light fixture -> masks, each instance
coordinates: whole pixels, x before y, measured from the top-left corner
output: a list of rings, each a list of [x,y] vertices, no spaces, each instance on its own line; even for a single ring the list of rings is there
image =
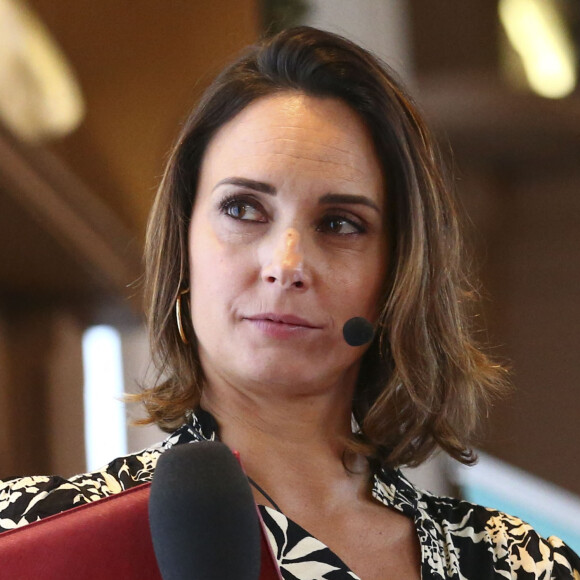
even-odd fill
[[[551,98],[561,98],[573,92],[577,82],[576,57],[574,45],[568,33],[565,22],[554,0],[500,0],[498,6],[499,16],[509,41],[521,59],[527,80],[531,89],[541,96]]]
[[[64,55],[41,20],[20,0],[0,0],[0,120],[14,134],[22,140],[33,142],[70,133],[79,125],[84,115],[84,105],[80,88]]]

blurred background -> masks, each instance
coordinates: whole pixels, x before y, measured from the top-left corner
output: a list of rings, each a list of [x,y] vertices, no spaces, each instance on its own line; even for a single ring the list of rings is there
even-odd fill
[[[580,97],[576,79],[580,49],[580,4],[575,0],[445,0],[243,0],[118,2],[114,0],[0,0],[0,477],[54,472],[66,476],[95,468],[117,455],[144,447],[165,437],[158,429],[130,427],[140,409],[126,409],[119,401],[120,394],[137,390],[151,375],[141,299],[141,256],[147,217],[170,145],[185,115],[213,77],[241,48],[267,33],[295,24],[309,24],[339,32],[375,52],[397,70],[435,130],[455,172],[456,187],[467,216],[468,235],[484,296],[482,340],[513,369],[514,394],[495,405],[480,441],[481,464],[466,471],[439,455],[421,469],[408,472],[420,484],[439,493],[455,494],[513,512],[531,521],[546,535],[558,533],[580,550],[580,269]]]

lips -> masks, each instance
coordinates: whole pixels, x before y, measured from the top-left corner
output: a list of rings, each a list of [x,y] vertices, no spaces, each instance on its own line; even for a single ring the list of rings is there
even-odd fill
[[[248,320],[269,322],[284,325],[316,329],[321,327],[303,318],[290,314],[264,313],[243,317]]]

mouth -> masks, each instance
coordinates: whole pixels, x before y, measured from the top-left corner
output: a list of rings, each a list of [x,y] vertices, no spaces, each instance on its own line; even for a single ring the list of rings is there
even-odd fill
[[[244,316],[243,319],[258,322],[270,323],[271,324],[298,328],[315,329],[322,328],[303,318],[294,315],[288,314],[265,313],[261,313],[250,316]]]

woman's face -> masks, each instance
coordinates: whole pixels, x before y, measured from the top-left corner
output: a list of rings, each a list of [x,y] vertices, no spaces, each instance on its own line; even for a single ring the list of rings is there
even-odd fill
[[[281,93],[252,103],[218,131],[209,145],[203,159],[189,234],[191,306],[192,320],[198,341],[200,358],[209,386],[215,380],[225,380],[238,386],[250,383],[271,389],[288,389],[298,395],[317,389],[354,386],[364,347],[351,347],[343,340],[342,327],[349,318],[362,315],[374,322],[387,264],[387,234],[385,230],[385,182],[368,130],[354,112],[339,100],[308,97],[300,93]]]

